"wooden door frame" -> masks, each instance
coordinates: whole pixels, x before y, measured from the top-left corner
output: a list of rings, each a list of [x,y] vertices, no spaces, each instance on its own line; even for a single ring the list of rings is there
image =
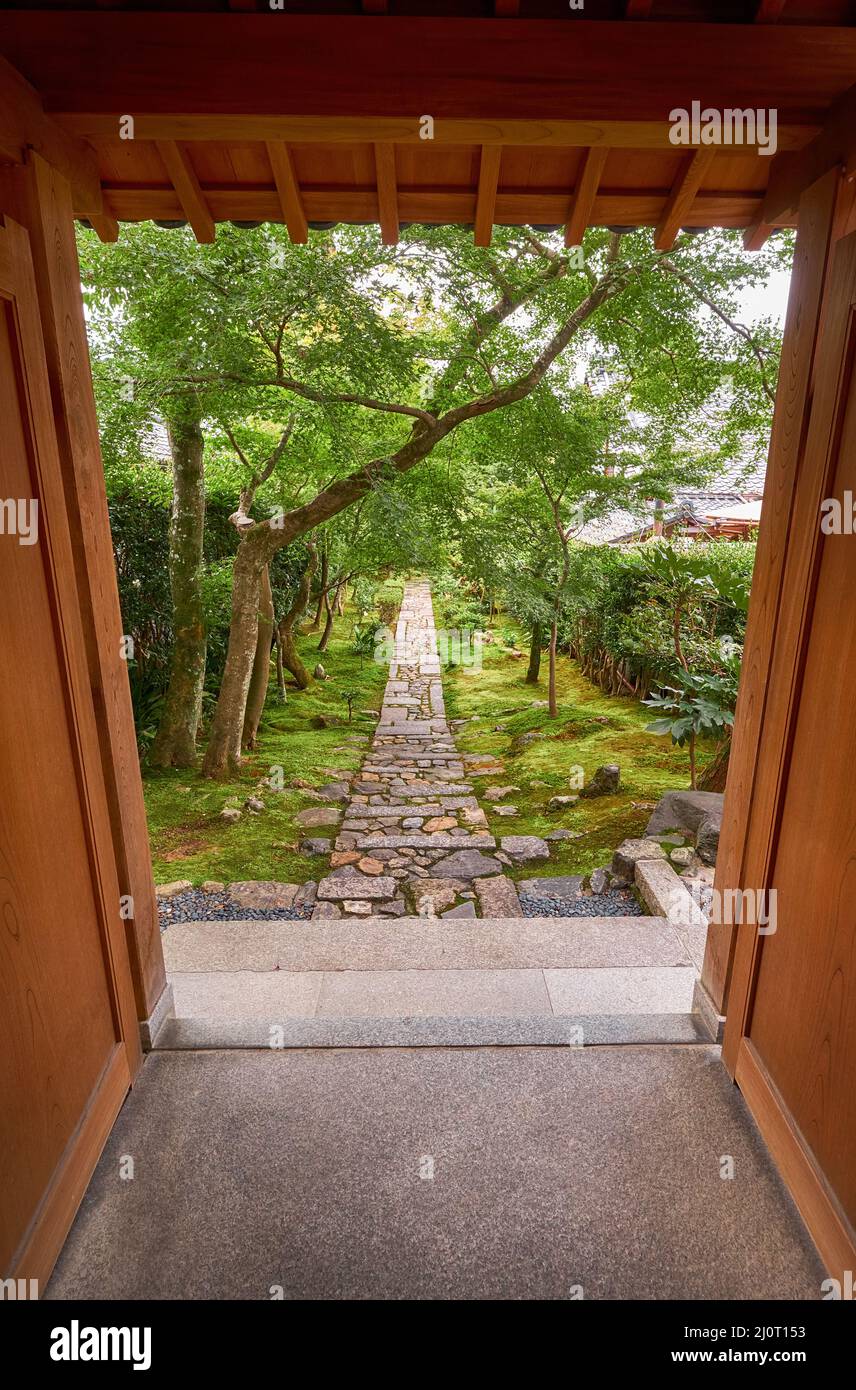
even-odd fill
[[[100,766],[108,810],[110,852],[123,899],[134,906],[125,930],[138,1019],[144,1026],[164,1003],[167,988],[126,660],[122,656],[122,627],[102,460],[83,310],[70,181],[30,149],[24,165],[0,171],[0,209],[26,228],[30,241],[79,601],[98,744],[94,766]]]
[[[21,385],[21,399],[28,419],[39,512],[40,543],[54,625],[57,659],[62,680],[70,740],[97,915],[97,925],[109,992],[115,1040],[102,1073],[52,1175],[48,1186],[14,1257],[11,1275],[46,1282],[124,1097],[142,1062],[135,1002],[106,797],[101,772],[95,715],[89,686],[87,661],[59,453],[53,427],[54,417],[34,268],[27,231],[6,214],[0,221],[0,297],[11,305],[19,351],[26,373]]]

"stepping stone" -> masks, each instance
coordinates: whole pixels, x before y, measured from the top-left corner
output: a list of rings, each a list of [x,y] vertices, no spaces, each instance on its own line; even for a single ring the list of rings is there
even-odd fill
[[[516,887],[510,879],[501,875],[494,877],[475,879],[474,885],[481,909],[481,917],[486,918],[520,917],[523,915]]]
[[[519,881],[517,887],[520,893],[530,899],[556,899],[569,902],[579,898],[584,878],[578,875],[567,875],[569,876],[542,877]]]
[[[408,879],[403,886],[413,901],[415,913],[420,916],[434,916],[446,908],[454,905],[458,895],[464,888],[464,884],[461,880],[449,879]]]
[[[361,857],[358,862],[357,867],[359,871],[370,876],[379,876],[383,874],[384,870],[384,866],[383,862],[372,857]]]
[[[329,808],[311,808],[298,812],[295,818],[295,822],[302,827],[317,827],[338,825],[342,813],[333,807]]]
[[[457,828],[457,819],[454,817],[447,817],[441,816],[432,818],[426,821],[422,827],[425,832],[431,834]]]
[[[508,836],[502,838],[500,842],[500,849],[509,856],[514,863],[523,864],[550,858],[550,849],[544,840],[535,836]]]
[[[360,852],[353,850],[337,850],[331,856],[331,867],[336,868],[356,863],[361,857]]]
[[[312,912],[312,920],[331,919],[340,919],[342,916],[342,911],[337,905],[331,902],[320,902],[315,905]]]
[[[386,876],[370,878],[359,877],[355,874],[341,877],[330,876],[320,881],[317,890],[318,898],[322,900],[379,900],[393,897],[396,890],[396,882],[393,878]]]
[[[461,819],[464,824],[473,827],[482,827],[487,828],[488,824],[487,818],[484,811],[479,807],[467,807],[462,809],[461,814]]]
[[[477,849],[459,851],[442,858],[433,866],[439,875],[451,878],[460,878],[468,880],[497,874],[498,868],[496,859],[484,855]]]
[[[382,848],[396,849],[409,848],[417,850],[471,848],[495,848],[495,839],[492,835],[480,833],[467,834],[460,832],[454,835],[447,832],[438,832],[432,835],[417,832],[407,835],[390,835],[377,832],[360,837],[357,847],[361,849]]]
[[[267,881],[239,881],[228,885],[228,891],[231,897],[242,906],[249,909],[281,909],[293,907],[298,891],[298,885]]]
[[[325,785],[318,789],[318,795],[327,801],[340,802],[344,802],[348,800],[350,795],[350,784],[343,781],[337,781]]]

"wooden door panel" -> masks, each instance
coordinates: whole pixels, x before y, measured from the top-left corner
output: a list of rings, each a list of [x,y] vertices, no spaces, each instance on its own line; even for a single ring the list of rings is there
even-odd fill
[[[780,590],[753,795],[743,849],[743,889],[775,889],[777,930],[764,937],[748,926],[739,929],[723,1051],[831,1270],[838,1279],[856,1260],[856,776],[856,535],[821,531],[822,501],[856,495],[856,233],[834,244],[821,311],[822,325],[812,367],[813,389],[806,398],[802,420],[793,422],[805,442],[793,462],[794,500]]]
[[[6,525],[0,537],[0,1058],[0,1113],[4,1119],[0,1155],[0,1270],[45,1280],[137,1062],[133,999],[116,878],[104,829],[104,796],[92,755],[94,726],[47,376],[27,235],[8,221],[0,231],[0,496],[25,505],[29,522],[37,502],[37,539],[30,545]]]
[[[856,1224],[856,802],[856,717],[856,535],[824,535],[819,553],[801,686],[780,810],[780,826],[770,884],[777,890],[779,929],[762,943],[747,1034],[847,1215]],[[828,497],[856,496],[856,306],[850,310],[836,408],[832,419]]]

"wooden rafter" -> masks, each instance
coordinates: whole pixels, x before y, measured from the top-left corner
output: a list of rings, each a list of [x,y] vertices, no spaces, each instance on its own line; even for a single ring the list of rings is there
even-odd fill
[[[790,211],[795,210],[802,193],[833,167],[839,165],[849,176],[856,172],[856,84],[847,90],[833,104],[821,133],[798,153],[775,156],[762,211],[762,220],[773,225]]]
[[[691,208],[704,176],[714,157],[714,147],[706,146],[696,150],[686,158],[671,190],[655,233],[655,247],[659,250],[668,251],[673,246],[676,236]]]
[[[626,0],[625,15],[626,19],[646,19],[650,17],[653,6],[653,0]]]
[[[382,243],[386,245],[395,245],[399,238],[399,223],[398,196],[394,145],[389,142],[379,142],[374,144],[378,209]]]
[[[102,209],[100,214],[90,213],[87,219],[102,243],[114,243],[118,241],[119,235],[119,222],[113,214],[107,199],[103,198]]]
[[[280,141],[267,141],[266,148],[274,179],[283,219],[288,229],[291,241],[295,244],[306,244],[308,237],[308,225],[298,180],[295,174],[291,153],[287,145]]]
[[[490,246],[495,216],[502,147],[498,145],[482,145],[474,225],[474,241],[477,246]]]
[[[578,176],[565,229],[564,242],[566,247],[581,245],[584,233],[589,223],[603,170],[609,151],[605,147],[596,146],[588,149],[584,158],[582,168]]]
[[[212,243],[215,239],[215,225],[195,172],[186,151],[175,141],[160,140],[155,143],[183,210],[197,240],[201,243]]]
[[[760,250],[766,242],[774,228],[758,217],[745,230],[743,238],[744,249],[748,251]]]

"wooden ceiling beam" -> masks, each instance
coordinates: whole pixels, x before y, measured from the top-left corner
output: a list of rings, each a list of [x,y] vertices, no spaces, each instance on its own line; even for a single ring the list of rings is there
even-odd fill
[[[802,150],[796,153],[781,154],[774,157],[767,191],[764,199],[762,217],[765,222],[774,224],[786,214],[796,210],[801,194],[829,170],[838,165],[849,175],[856,172],[856,84],[844,92],[833,105],[822,131]]]
[[[496,17],[515,17],[519,16],[520,10],[520,0],[494,0],[494,13]]]
[[[308,239],[308,225],[299,184],[295,173],[290,150],[285,142],[275,141],[267,141],[266,148],[274,179],[283,219],[288,229],[290,239],[293,244],[305,244]]]
[[[102,197],[96,153],[86,141],[70,133],[46,114],[39,95],[20,73],[0,56],[0,155],[11,164],[24,164],[27,148],[35,150],[67,179],[71,187],[75,214],[84,216],[99,215],[102,208]]]
[[[656,228],[654,241],[656,249],[664,251],[671,249],[698,192],[703,178],[714,158],[713,147],[707,146],[696,150],[686,158],[666,202],[661,220]]]
[[[291,144],[367,144],[385,140],[400,145],[424,146],[416,117],[269,116],[224,114],[148,113],[134,117],[136,140],[174,139],[183,142],[264,142],[275,139]],[[662,149],[674,152],[668,121],[565,121],[436,119],[432,146],[479,146],[490,143],[560,148],[604,146],[617,149]],[[62,111],[52,117],[64,130],[91,141],[116,140],[117,133],[116,115]],[[780,122],[778,129],[778,149],[801,149],[819,132],[820,125],[788,125]],[[723,157],[734,156],[733,146],[710,147]]]
[[[474,225],[474,241],[476,246],[490,246],[495,216],[501,159],[502,147],[498,145],[483,145],[481,151]]]
[[[212,243],[215,239],[215,225],[195,172],[187,154],[176,141],[156,141],[158,150],[186,217],[199,243]]]
[[[399,218],[407,222],[471,224],[474,220],[475,192],[458,187],[418,190],[398,187]],[[301,189],[305,216],[312,222],[340,221],[370,224],[377,221],[377,195],[373,186],[356,189],[314,187]],[[205,199],[216,220],[281,221],[283,215],[277,189],[205,183]],[[506,190],[497,192],[493,225],[564,225],[568,208],[568,193],[536,190]],[[110,182],[104,186],[111,210],[120,221],[181,217],[183,212],[175,190],[167,186],[157,189],[146,183],[135,186]],[[622,225],[657,226],[662,217],[664,192],[599,192],[595,199],[590,220],[594,225]],[[760,193],[700,192],[684,224],[691,226],[719,226],[744,229],[760,215],[761,197]],[[775,225],[793,225],[791,219]]]
[[[513,50],[509,50],[509,26],[487,19],[387,15],[381,30],[358,15],[208,13],[158,12],[156,24],[146,11],[51,11],[49,24],[44,13],[17,9],[0,12],[0,49],[37,88],[47,111],[89,110],[109,115],[159,113],[276,115],[410,118],[416,124],[420,112],[434,113],[435,129],[452,118],[487,121],[527,120],[547,126],[560,120],[666,122],[675,100],[697,99],[702,106],[777,107],[781,124],[822,124],[825,111],[856,73],[856,27],[648,22],[575,18],[514,20]]]
[[[381,230],[381,240],[384,245],[395,245],[399,239],[399,222],[398,195],[394,144],[387,142],[379,142],[374,145],[378,210],[378,218]]]
[[[786,0],[758,0],[754,18],[756,23],[766,24],[776,23],[781,17],[785,7]]]
[[[602,173],[609,151],[602,147],[592,147],[587,151],[578,176],[564,233],[564,243],[566,247],[581,245],[584,233],[590,221]]]
[[[653,6],[653,0],[626,0],[625,11],[625,19],[649,19]]]
[[[116,243],[119,238],[119,222],[115,216],[107,198],[104,196],[101,213],[90,213],[87,219],[102,243]]]

